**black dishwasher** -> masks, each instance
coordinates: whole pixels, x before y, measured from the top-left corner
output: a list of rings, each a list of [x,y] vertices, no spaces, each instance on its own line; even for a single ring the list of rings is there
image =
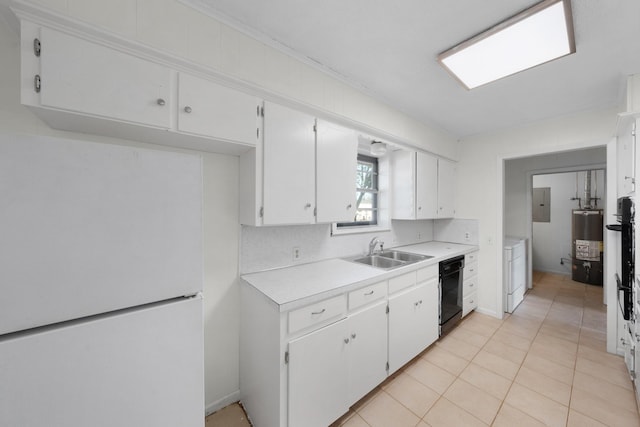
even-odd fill
[[[444,335],[454,327],[462,319],[462,289],[464,261],[464,255],[442,261],[439,265],[440,269],[440,336]]]

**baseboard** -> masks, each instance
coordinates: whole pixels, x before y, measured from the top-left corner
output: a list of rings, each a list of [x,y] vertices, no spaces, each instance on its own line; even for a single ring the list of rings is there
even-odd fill
[[[478,307],[474,310],[479,313],[497,318],[502,318],[494,311],[485,309]]]
[[[238,390],[216,401],[206,405],[205,410],[205,417],[227,406],[240,400],[240,391]]]

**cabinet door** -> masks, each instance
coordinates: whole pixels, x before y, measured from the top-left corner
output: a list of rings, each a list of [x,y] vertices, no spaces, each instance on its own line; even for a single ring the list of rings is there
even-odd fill
[[[294,224],[308,224],[314,222],[315,180],[315,135],[313,129],[316,120],[311,116],[276,104],[265,102],[263,166],[263,225]]]
[[[388,338],[387,315],[386,311],[387,301],[383,300],[371,307],[348,318],[350,339],[349,350],[349,404],[353,404],[383,381],[387,375],[386,367],[387,359]]]
[[[255,146],[257,138],[258,112],[258,102],[257,98],[230,88],[219,85],[210,81],[198,78],[181,72],[179,76],[178,99],[178,130],[185,132],[212,137],[217,139],[243,143],[249,145]]]
[[[171,70],[167,68],[103,46],[99,45],[46,28],[41,28],[41,80],[40,103],[44,106],[167,129],[170,127]]]
[[[618,186],[617,184],[618,197],[631,195],[635,190],[635,126],[636,124],[634,120],[625,121],[618,136],[617,144],[618,158]]]
[[[416,152],[398,150],[393,152],[391,156],[391,161],[393,178],[392,185],[392,195],[393,199],[392,208],[392,219],[416,219],[416,189]]]
[[[438,218],[450,218],[454,217],[455,211],[454,201],[455,201],[456,169],[455,163],[438,158]]]
[[[344,319],[294,340],[289,343],[289,380],[288,401],[289,427],[297,427],[301,426],[310,427],[316,426],[325,427],[347,412],[349,407],[347,391],[348,383],[348,360],[347,356],[348,338],[347,321]]]
[[[316,142],[316,190],[317,212],[316,221],[320,223],[335,222],[348,222],[354,220],[355,209],[357,156],[357,147],[358,143],[357,136],[354,131],[328,122],[318,121],[317,125]]]
[[[429,219],[436,218],[438,210],[438,158],[419,152],[416,155],[416,219]]]
[[[407,291],[390,297],[389,306],[389,374],[394,372],[416,356],[438,338],[438,309],[437,280],[433,279]]]

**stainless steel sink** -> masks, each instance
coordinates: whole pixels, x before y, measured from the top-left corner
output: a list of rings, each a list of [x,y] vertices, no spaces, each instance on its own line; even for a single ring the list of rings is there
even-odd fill
[[[376,255],[367,256],[355,259],[352,261],[356,262],[369,265],[375,267],[384,269],[388,269],[392,268],[399,267],[406,264],[406,262]]]
[[[373,255],[363,256],[365,257],[349,258],[350,261],[368,265],[382,269],[391,269],[432,258],[433,256],[416,254],[412,253],[393,250],[388,250]]]
[[[393,250],[390,250],[379,253],[378,256],[391,259],[403,261],[409,263],[416,262],[432,258],[434,256],[416,254],[412,253],[405,252]]]

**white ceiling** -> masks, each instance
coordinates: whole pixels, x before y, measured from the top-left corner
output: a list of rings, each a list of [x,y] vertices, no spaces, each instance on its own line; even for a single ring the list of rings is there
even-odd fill
[[[315,0],[182,0],[236,27],[280,45],[288,52],[320,64],[325,69],[380,100],[430,125],[434,125],[460,137],[526,124],[554,116],[621,105],[624,101],[626,76],[640,72],[640,0],[572,0],[572,5],[577,53],[470,91],[465,90],[436,62],[436,55],[538,2],[534,0]]]

